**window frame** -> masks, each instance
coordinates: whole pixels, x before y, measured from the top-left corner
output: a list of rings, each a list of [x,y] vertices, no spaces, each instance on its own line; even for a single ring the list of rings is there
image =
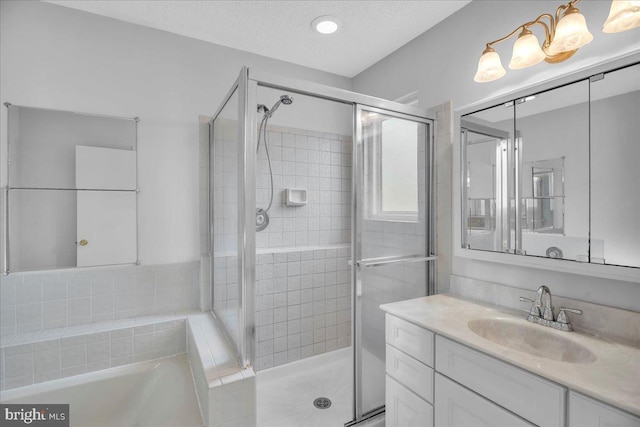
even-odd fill
[[[369,141],[370,147],[365,163],[368,168],[365,181],[366,202],[364,212],[364,217],[368,220],[394,222],[409,222],[413,223],[418,222],[419,216],[419,208],[414,211],[385,211],[382,207],[382,129],[382,121],[371,124],[371,134],[365,136],[365,140]],[[416,197],[418,196],[419,188],[416,192]]]

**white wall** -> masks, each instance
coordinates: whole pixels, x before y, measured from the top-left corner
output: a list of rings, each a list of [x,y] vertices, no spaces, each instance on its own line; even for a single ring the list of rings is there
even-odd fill
[[[491,83],[479,84],[472,81],[484,44],[510,32],[516,26],[545,12],[552,12],[561,2],[475,0],[452,16],[363,72],[354,78],[354,91],[391,99],[418,89],[421,106],[431,106],[451,99],[454,109],[489,99],[569,73],[584,69],[607,60],[640,51],[640,30],[636,29],[624,33],[604,34],[600,29],[608,13],[610,1],[586,0],[577,5],[585,16],[594,40],[566,62],[553,65],[543,63],[525,70],[509,70],[504,78]],[[452,268],[454,274],[533,289],[542,284],[548,284],[554,293],[568,297],[640,311],[640,284],[500,264],[454,257]],[[512,41],[497,47],[505,68],[510,58]],[[452,186],[440,183],[439,191],[451,191]],[[454,130],[452,142],[458,144],[458,132]],[[448,283],[438,283],[442,288],[447,289]],[[440,237],[450,232],[439,230]],[[443,165],[447,170],[452,165]],[[458,192],[454,192],[454,197],[459,197]]]
[[[255,67],[270,73],[309,80],[350,90],[350,79],[148,28],[41,2],[2,2],[0,7],[0,101],[20,105],[120,116],[139,116],[139,207],[140,259],[144,265],[195,260],[199,258],[198,207],[198,115],[213,115],[243,66]],[[0,164],[0,186],[6,185],[5,160],[7,112],[3,106],[1,115]],[[301,116],[297,122],[299,127],[305,127]]]
[[[561,1],[518,0],[514,1],[492,0],[474,0],[455,14],[356,76],[353,82],[353,90],[388,99],[394,99],[412,91],[418,90],[421,105],[428,107],[452,100],[454,109],[488,99],[568,73],[589,67],[596,63],[640,50],[640,37],[637,29],[622,33],[606,34],[600,30],[608,15],[610,0],[585,0],[576,5],[586,17],[588,26],[594,37],[592,42],[578,51],[573,57],[562,63],[553,65],[544,63],[522,70],[510,70],[507,66],[510,59],[513,41],[503,42],[495,47],[507,72],[506,76],[494,82],[480,84],[473,81],[478,61],[486,44],[511,32],[516,26],[533,19],[542,13],[553,13]],[[541,26],[531,30],[542,40]]]

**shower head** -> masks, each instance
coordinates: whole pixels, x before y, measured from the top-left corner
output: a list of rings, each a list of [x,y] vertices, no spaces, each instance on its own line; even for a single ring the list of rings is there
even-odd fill
[[[269,119],[279,107],[282,104],[287,105],[291,105],[293,102],[293,98],[288,95],[284,95],[280,96],[280,98],[273,106],[270,110],[265,111],[265,114]]]

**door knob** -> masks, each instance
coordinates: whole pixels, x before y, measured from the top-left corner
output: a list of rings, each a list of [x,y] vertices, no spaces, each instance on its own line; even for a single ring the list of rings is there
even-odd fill
[[[82,246],[86,246],[88,243],[88,241],[84,239],[83,239],[79,241],[79,245]]]

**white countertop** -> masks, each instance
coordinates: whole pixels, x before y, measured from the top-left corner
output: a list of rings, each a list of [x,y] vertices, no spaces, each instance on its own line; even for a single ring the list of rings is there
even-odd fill
[[[499,345],[472,332],[467,325],[470,321],[489,318],[519,319],[527,325],[526,314],[506,309],[500,309],[448,295],[435,295],[404,301],[381,305],[383,311],[456,341],[548,379],[566,387],[634,414],[640,417],[640,347],[622,343],[591,335],[580,331],[564,332],[541,326],[551,333],[560,334],[563,338],[571,340],[586,347],[598,357],[593,363],[571,363],[547,359],[535,356]]]

